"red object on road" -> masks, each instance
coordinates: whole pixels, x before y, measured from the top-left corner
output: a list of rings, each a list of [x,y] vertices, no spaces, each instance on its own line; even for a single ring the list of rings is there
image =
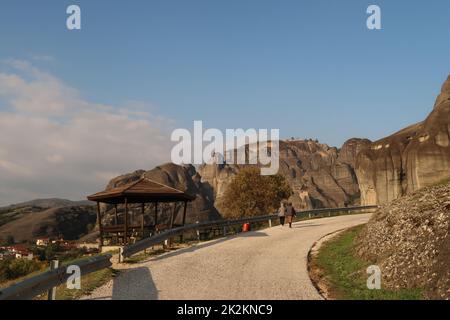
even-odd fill
[[[246,223],[244,224],[243,225],[242,231],[244,232],[246,232],[250,231],[250,223]]]

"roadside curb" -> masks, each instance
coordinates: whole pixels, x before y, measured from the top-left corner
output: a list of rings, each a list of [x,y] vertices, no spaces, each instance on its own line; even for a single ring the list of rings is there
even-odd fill
[[[307,255],[307,270],[308,276],[310,280],[317,292],[322,298],[324,300],[329,300],[326,296],[324,292],[320,287],[317,281],[311,277],[311,268],[312,256],[312,252],[319,249],[322,244],[322,240],[323,240],[328,237],[332,238],[345,231],[346,230],[351,229],[349,228],[343,228],[338,230],[337,230],[324,235],[314,242],[310,248]]]

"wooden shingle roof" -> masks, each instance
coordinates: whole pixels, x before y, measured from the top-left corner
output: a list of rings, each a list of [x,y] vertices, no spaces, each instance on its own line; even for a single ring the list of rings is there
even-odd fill
[[[147,178],[142,178],[134,182],[96,193],[87,197],[87,200],[114,204],[117,203],[123,203],[126,198],[128,203],[160,202],[193,201],[195,197],[177,189],[168,186],[154,181]]]

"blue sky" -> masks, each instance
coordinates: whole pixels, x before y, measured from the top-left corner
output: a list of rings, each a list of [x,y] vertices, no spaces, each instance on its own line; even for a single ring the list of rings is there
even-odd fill
[[[106,106],[117,113],[109,118],[114,126],[120,117],[132,136],[138,139],[140,125],[156,123],[160,126],[191,128],[194,120],[203,120],[206,128],[280,128],[282,137],[318,138],[322,142],[339,147],[347,138],[362,137],[375,140],[423,119],[430,112],[442,84],[450,72],[450,18],[450,1],[314,0],[307,1],[227,0],[184,0],[82,1],[42,0],[38,1],[2,0],[0,14],[0,60],[4,62],[0,67],[7,89],[0,88],[0,111],[4,120],[20,112],[23,125],[31,128],[46,111],[34,106],[31,116],[24,103],[64,105],[61,112],[71,112],[71,124],[82,125],[82,130],[91,130],[86,117],[78,118],[72,106]],[[137,160],[126,165],[121,162],[95,174],[105,178],[98,183],[84,182],[77,187],[93,191],[104,183],[106,176],[147,166]],[[66,7],[71,4],[80,5],[82,12],[82,31],[66,30]],[[366,9],[371,3],[381,6],[383,30],[371,31],[366,28]],[[15,190],[22,198],[56,193],[64,181],[56,180],[43,192],[29,192],[30,176]],[[12,154],[0,140],[0,167],[11,173],[24,171],[14,159],[1,158],[2,154]],[[46,161],[62,164],[70,155],[56,150]],[[165,139],[144,137],[148,148],[164,148],[156,142]],[[54,138],[57,124],[48,120],[47,128]],[[130,108],[143,113],[144,124],[137,122],[139,114],[131,115]],[[105,128],[100,133],[114,141],[118,139]],[[81,128],[74,126],[60,128],[66,132],[75,132]],[[87,162],[84,157],[77,165],[86,172]],[[0,201],[12,192],[0,188]],[[83,140],[72,140],[74,134],[63,138],[76,144]],[[36,135],[43,127],[37,127],[29,135]],[[11,175],[11,183],[16,183],[18,178]],[[126,117],[120,110],[126,108]],[[41,182],[35,175],[36,185]],[[102,113],[95,114],[102,120]],[[155,158],[151,164],[161,160]]]
[[[355,136],[376,139],[422,119],[430,111],[441,84],[449,72],[450,42],[446,40],[450,31],[450,1],[263,1],[259,0],[203,1],[46,1],[3,1],[0,16],[1,58],[29,59],[33,56],[50,56],[54,61],[35,61],[39,66],[63,79],[67,83],[80,90],[85,97],[97,102],[113,104],[131,101],[145,101],[152,105],[157,113],[176,120],[180,127],[191,127],[194,119],[203,120],[208,127],[227,128],[244,127],[281,128],[281,136],[312,137],[333,145],[340,145],[348,138]],[[82,29],[79,33],[65,30],[65,9],[70,4],[79,4],[82,10]],[[369,31],[365,25],[368,4],[377,4],[381,7],[383,31]]]

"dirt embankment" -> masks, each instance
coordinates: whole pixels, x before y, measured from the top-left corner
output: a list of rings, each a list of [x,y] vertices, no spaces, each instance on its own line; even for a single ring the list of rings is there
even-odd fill
[[[410,288],[423,288],[425,297],[431,299],[450,299],[450,183],[439,186],[426,188],[396,200],[382,207],[373,217],[361,233],[358,239],[357,254],[368,261],[374,261],[381,268],[383,286],[391,289]]]

